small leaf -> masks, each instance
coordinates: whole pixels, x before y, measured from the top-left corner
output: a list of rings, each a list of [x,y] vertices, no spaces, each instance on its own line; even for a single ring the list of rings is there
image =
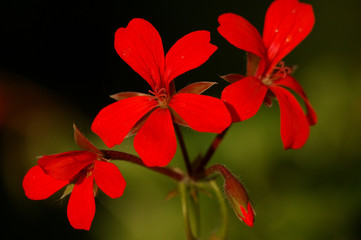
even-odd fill
[[[177,92],[178,93],[186,93],[201,94],[205,91],[207,90],[214,85],[218,83],[215,82],[197,82],[188,85]]]
[[[126,138],[133,136],[138,132],[148,118],[149,116],[155,109],[152,110],[147,113],[137,121],[138,122],[134,125],[126,136]]]
[[[233,74],[229,74],[220,76],[222,79],[230,83],[233,83],[238,81],[244,78],[246,76],[244,76],[240,74],[239,74],[231,73]]]
[[[96,183],[95,185],[94,183],[93,188],[94,197],[97,196],[99,188]]]
[[[178,189],[173,189],[175,190],[171,190],[167,195],[165,200],[167,201],[176,197],[180,194],[179,193]]]
[[[258,64],[260,60],[260,57],[250,52],[247,52],[247,76],[254,76],[258,67]]]
[[[101,156],[103,155],[101,151],[96,148],[79,130],[76,126],[77,125],[73,124],[74,132],[74,139],[77,145],[84,150],[92,152],[97,154]]]
[[[150,96],[150,95],[142,93],[136,92],[121,92],[116,94],[110,95],[110,97],[118,101],[124,99],[137,96]]]
[[[61,199],[62,199],[71,193],[74,187],[74,183],[71,183],[67,185],[64,191],[64,192],[60,198]]]
[[[180,125],[185,127],[189,127],[189,125],[185,122],[183,118],[179,116],[179,114],[174,111],[174,110],[170,108],[170,110],[172,114],[171,114],[172,116],[172,120],[176,123]]]

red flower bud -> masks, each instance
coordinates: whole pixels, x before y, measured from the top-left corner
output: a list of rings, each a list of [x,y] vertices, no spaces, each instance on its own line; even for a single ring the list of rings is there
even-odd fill
[[[233,208],[240,220],[245,222],[248,226],[253,227],[254,219],[254,213],[253,208],[250,201],[247,193],[244,187],[237,178],[230,174],[229,176],[225,177],[225,185],[224,187],[226,195],[231,204]]]
[[[245,222],[248,226],[253,227],[254,221],[254,216],[255,214],[252,205],[248,196],[247,192],[242,184],[227,168],[221,165],[217,164],[207,169],[207,175],[217,172],[223,176],[225,184],[224,185],[224,189],[227,197],[238,217],[241,221]]]

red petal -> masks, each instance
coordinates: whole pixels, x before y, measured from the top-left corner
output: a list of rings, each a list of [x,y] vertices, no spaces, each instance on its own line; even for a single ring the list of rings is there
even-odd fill
[[[95,153],[99,155],[103,155],[103,153],[94,146],[79,130],[76,126],[75,124],[73,125],[74,131],[74,137],[76,144],[84,150],[89,151]]]
[[[67,210],[68,219],[73,228],[78,229],[90,230],[91,224],[94,217],[95,211],[95,204],[93,188],[93,175],[88,176],[81,176],[75,184],[73,190],[69,199]]]
[[[317,122],[317,115],[315,111],[309,101],[302,87],[301,86],[292,76],[288,75],[286,78],[282,78],[274,82],[275,85],[279,85],[284,86],[291,89],[300,95],[304,101],[306,106],[307,112],[307,117],[310,125],[315,125]]]
[[[226,107],[223,102],[219,99],[209,96],[186,93],[180,93],[175,95],[174,95],[169,104],[170,107],[193,129],[200,132],[207,132],[220,133],[231,124],[231,119],[228,111]]]
[[[114,45],[116,50],[119,55],[128,65],[148,82],[153,89],[157,86],[161,86],[162,77],[161,75],[164,71],[164,53],[161,38],[157,30],[150,23],[143,19],[137,18],[131,20],[126,28],[119,28],[116,32]]]
[[[73,180],[74,176],[78,174],[82,170],[94,162],[98,157],[98,155],[92,152],[86,151],[71,151],[67,152],[58,154],[48,155],[42,157],[38,160],[38,164],[44,171],[47,174],[54,178],[61,180],[66,180],[70,181]]]
[[[217,47],[210,43],[210,33],[207,31],[196,31],[186,35],[177,41],[169,51],[166,56],[165,81],[169,82],[168,83],[178,76],[188,71],[198,67],[208,60],[211,55],[216,51]]]
[[[146,96],[138,96],[121,100],[111,104],[101,110],[96,117],[93,123],[91,128],[93,132],[100,136],[105,143],[110,148],[117,144],[121,143],[136,123],[147,113],[157,106],[157,101],[150,97]]]
[[[258,78],[252,77],[246,77],[230,85],[225,88],[222,93],[222,100],[226,102],[228,105],[234,122],[241,121],[245,120],[255,115],[259,109],[267,93],[268,87],[261,82]]]
[[[256,28],[245,19],[242,17],[232,13],[226,13],[219,16],[218,21],[220,25],[218,28],[218,32],[227,40],[233,45],[238,48],[254,54],[261,58],[265,58],[265,50],[261,36]]]
[[[309,134],[309,124],[307,119],[300,105],[295,98],[289,91],[282,87],[276,86],[271,86],[270,89],[276,96],[278,100],[280,108],[281,122],[281,138],[285,149],[291,148],[296,149],[300,148],[304,145],[308,138]]]
[[[69,183],[69,181],[59,180],[54,178],[49,175],[45,174],[43,170],[38,166],[33,166],[27,173],[24,178],[22,183],[25,194],[29,199],[35,200],[39,200],[46,199]]]
[[[169,110],[161,108],[157,108],[149,117],[141,128],[136,135],[134,139],[134,147],[136,151],[147,167],[158,166],[162,167],[167,165],[171,161],[175,154],[177,145],[176,138],[173,125],[171,116]]]
[[[247,206],[247,210],[245,210],[240,204],[240,206],[243,216],[239,216],[249,227],[253,227],[254,223],[254,213],[253,208],[250,202],[248,202]]]
[[[281,60],[301,42],[311,31],[314,25],[315,19],[312,7],[310,4],[301,3],[296,0],[275,0],[268,9],[266,15],[263,36],[264,45],[268,50],[267,55],[270,63],[269,70],[270,72],[276,64]]]
[[[103,161],[97,161],[95,162],[94,171],[94,175],[95,181],[99,188],[110,197],[112,198],[116,198],[120,197],[123,193],[126,185],[126,183],[121,173],[117,167],[117,166],[112,163]]]

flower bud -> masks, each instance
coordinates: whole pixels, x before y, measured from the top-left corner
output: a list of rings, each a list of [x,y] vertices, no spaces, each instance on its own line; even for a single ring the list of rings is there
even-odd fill
[[[250,201],[247,193],[245,189],[238,179],[232,175],[225,177],[225,184],[224,189],[227,197],[233,208],[240,220],[245,222],[248,226],[253,227],[254,219],[254,213],[253,208]]]
[[[219,164],[216,164],[207,169],[206,174],[209,175],[213,173],[218,173],[222,175],[224,179],[224,190],[228,199],[237,215],[239,219],[247,224],[248,226],[253,227],[254,219],[255,214],[251,203],[246,190],[239,180],[225,167]]]

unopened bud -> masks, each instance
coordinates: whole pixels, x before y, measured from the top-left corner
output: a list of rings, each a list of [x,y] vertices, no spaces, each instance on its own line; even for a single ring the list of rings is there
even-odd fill
[[[226,195],[230,202],[238,217],[248,225],[248,226],[253,227],[254,219],[254,213],[253,208],[250,201],[247,193],[245,189],[238,179],[236,178],[232,175],[232,176],[225,178],[225,185],[224,187]]]
[[[224,185],[224,189],[227,197],[237,215],[240,220],[245,222],[248,226],[253,227],[254,221],[254,211],[246,190],[240,181],[225,167],[221,165],[217,164],[207,169],[207,173],[211,173],[216,172],[220,173],[223,176],[225,184]]]

